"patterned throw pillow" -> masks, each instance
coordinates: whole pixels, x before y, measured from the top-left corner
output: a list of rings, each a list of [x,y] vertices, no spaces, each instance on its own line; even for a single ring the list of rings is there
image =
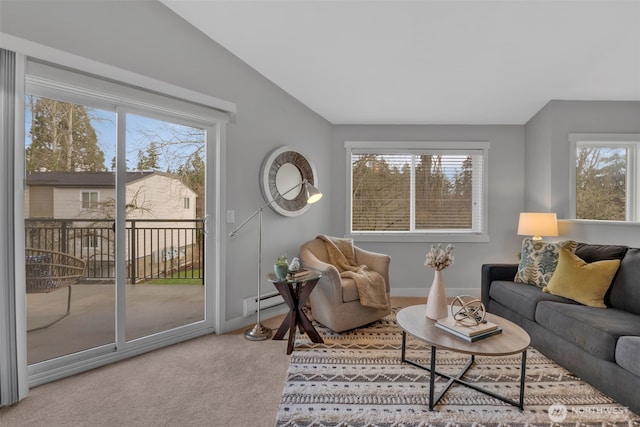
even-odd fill
[[[548,284],[556,268],[559,256],[560,248],[563,247],[574,253],[577,246],[577,242],[571,240],[553,243],[549,243],[529,238],[525,238],[522,243],[522,249],[520,261],[514,282],[529,284],[543,288]]]

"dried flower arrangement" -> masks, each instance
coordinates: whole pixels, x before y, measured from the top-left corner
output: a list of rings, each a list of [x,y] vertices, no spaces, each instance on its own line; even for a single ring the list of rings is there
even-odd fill
[[[426,254],[426,258],[425,265],[433,268],[439,271],[447,268],[454,264],[454,258],[453,253],[454,245],[448,244],[444,249],[441,243],[436,244],[438,245],[432,245],[430,250]]]

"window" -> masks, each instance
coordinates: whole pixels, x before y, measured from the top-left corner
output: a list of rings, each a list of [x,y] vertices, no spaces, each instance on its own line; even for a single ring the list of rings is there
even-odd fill
[[[406,143],[346,142],[349,167],[348,194],[350,233],[359,237],[372,236],[386,240],[395,236],[414,236],[421,240],[442,239],[446,236],[449,241],[477,241],[472,235],[486,239],[485,210],[486,180],[484,170],[489,143]]]
[[[98,192],[92,191],[83,192],[85,191],[82,192],[82,208],[85,209],[89,209],[97,207],[98,203]]]
[[[184,199],[184,209],[190,209],[190,198],[186,197]]]
[[[98,240],[98,236],[97,236],[93,234],[89,234],[84,236],[83,237],[82,242],[82,246],[85,248],[97,248],[99,245]]]
[[[570,138],[572,155],[573,183],[571,187],[572,195],[572,218],[579,219],[617,221],[640,221],[639,190],[637,168],[640,152],[640,135],[629,135],[571,134]]]

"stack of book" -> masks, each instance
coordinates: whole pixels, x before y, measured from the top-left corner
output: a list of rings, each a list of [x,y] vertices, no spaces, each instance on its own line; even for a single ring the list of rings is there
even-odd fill
[[[452,317],[448,317],[446,318],[438,319],[435,324],[435,326],[457,337],[465,340],[468,342],[472,342],[498,334],[502,332],[502,329],[496,324],[491,322],[485,321],[477,325],[469,326],[463,324],[457,321]]]
[[[290,271],[288,274],[287,278],[290,280],[303,278],[309,275],[310,274],[310,270],[302,268],[301,269],[294,271]]]

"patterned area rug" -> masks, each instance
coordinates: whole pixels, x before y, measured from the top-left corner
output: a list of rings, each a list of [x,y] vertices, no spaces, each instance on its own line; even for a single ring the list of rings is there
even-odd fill
[[[428,411],[429,372],[400,362],[401,332],[395,321],[395,313],[379,321],[348,333],[336,334],[314,322],[315,326],[325,340],[325,344],[314,344],[304,335],[298,334],[276,422],[276,426],[330,426],[334,427],[421,426],[640,426],[640,418],[539,353],[533,348],[528,351],[524,411],[461,385],[453,385],[433,411]],[[467,372],[464,379],[517,401],[519,393],[520,355],[501,357],[476,357],[476,364]],[[438,370],[452,374],[457,373],[469,358],[465,355],[440,350],[437,355]],[[423,342],[410,337],[407,341],[407,357],[428,366],[430,354],[429,349]],[[445,381],[437,376],[436,394]]]

